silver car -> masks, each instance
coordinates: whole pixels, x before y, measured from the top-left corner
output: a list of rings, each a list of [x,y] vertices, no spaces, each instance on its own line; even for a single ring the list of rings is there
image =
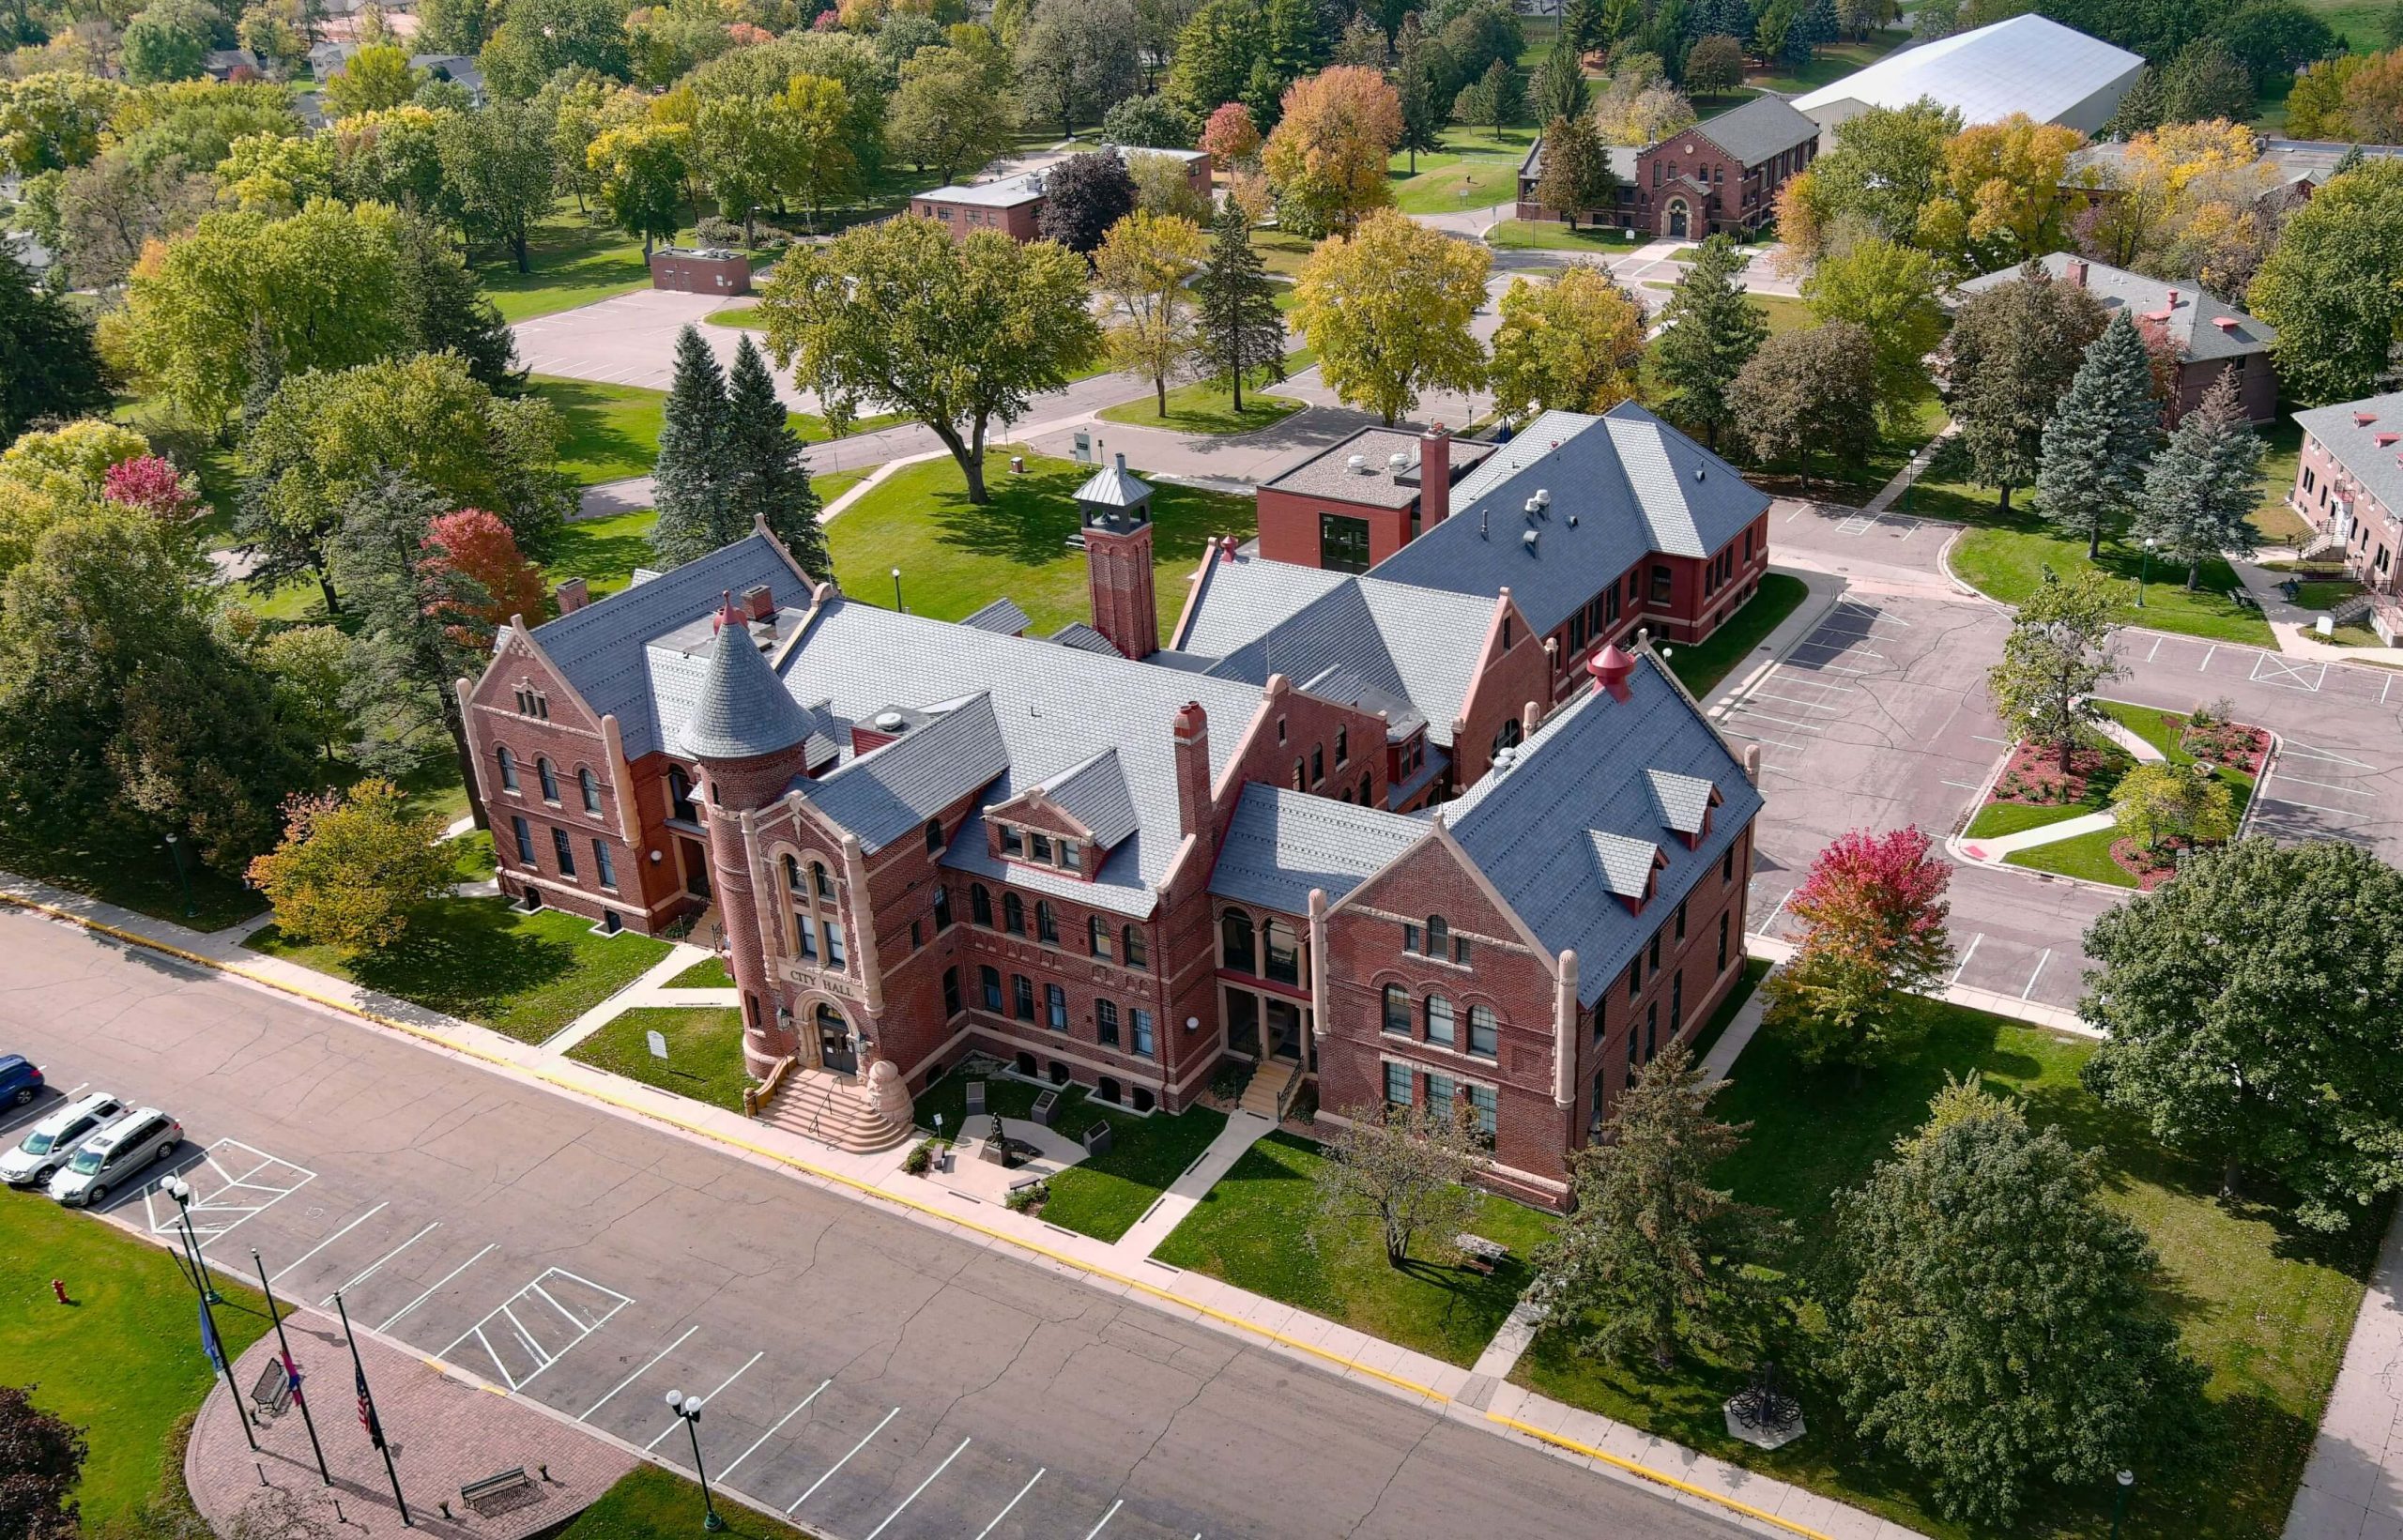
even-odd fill
[[[24,1186],[46,1182],[86,1138],[109,1125],[124,1112],[124,1104],[115,1095],[103,1092],[86,1095],[38,1121],[17,1147],[0,1158],[0,1181],[11,1186]]]
[[[51,1180],[46,1192],[53,1198],[68,1206],[99,1206],[111,1191],[133,1180],[155,1162],[165,1159],[178,1146],[184,1133],[178,1121],[160,1109],[145,1106],[126,1116],[83,1143]]]

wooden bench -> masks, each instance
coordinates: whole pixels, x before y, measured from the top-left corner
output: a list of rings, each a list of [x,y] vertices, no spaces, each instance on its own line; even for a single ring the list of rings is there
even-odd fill
[[[519,1505],[513,1499],[537,1486],[534,1478],[522,1465],[461,1485],[458,1495],[465,1505],[480,1514],[495,1508],[503,1510]]]
[[[1509,1258],[1511,1254],[1508,1245],[1473,1234],[1463,1233],[1453,1237],[1453,1244],[1463,1255],[1465,1265],[1482,1274],[1490,1275],[1498,1264]]]

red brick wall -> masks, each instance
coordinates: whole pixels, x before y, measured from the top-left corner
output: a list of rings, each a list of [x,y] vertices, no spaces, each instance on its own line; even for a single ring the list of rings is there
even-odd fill
[[[1507,588],[1489,622],[1479,663],[1462,708],[1451,752],[1453,785],[1462,787],[1481,777],[1491,761],[1496,735],[1506,722],[1523,718],[1525,706],[1531,701],[1547,708],[1552,698],[1551,660],[1543,637],[1534,633],[1517,606],[1507,600]]]
[[[1158,617],[1153,568],[1154,537],[1148,522],[1124,534],[1088,526],[1085,530],[1089,595],[1094,625],[1125,657],[1140,660],[1158,649]]]
[[[2301,450],[2297,478],[2288,500],[2315,530],[2327,531],[2334,519],[2336,503],[2349,496],[2353,509],[2353,528],[2344,550],[2348,568],[2365,584],[2391,593],[2398,589],[2398,568],[2403,568],[2403,533],[2395,528],[2395,514],[2377,498],[2353,482],[2350,494],[2341,491],[2342,465],[2316,435],[2306,435]]]
[[[1249,723],[1212,724],[1213,731],[1241,733],[1231,770],[1221,772],[1222,792],[1214,807],[1215,828],[1221,832],[1232,818],[1244,784],[1256,782],[1339,800],[1347,790],[1357,802],[1359,779],[1365,772],[1371,780],[1371,806],[1383,807],[1387,787],[1385,723],[1379,716],[1301,694],[1280,676],[1274,677],[1265,693],[1262,711]],[[1343,733],[1343,758],[1338,760],[1338,731]],[[1295,765],[1300,765],[1302,785],[1296,785]]]
[[[1021,242],[1036,239],[1040,198],[1004,208],[971,204],[957,204],[921,196],[911,199],[910,213],[914,216],[932,219],[943,224],[957,240],[979,230],[996,229]]]
[[[2196,409],[2221,374],[2232,367],[2239,369],[2239,398],[2254,424],[2266,424],[2275,420],[2277,414],[2277,384],[2273,361],[2268,354],[2256,354],[2230,360],[2186,360],[2180,365],[2178,401],[2173,404],[2176,417]]]
[[[1264,488],[1257,494],[1260,554],[1269,559],[1314,568],[1321,566],[1321,512],[1333,512],[1365,520],[1369,528],[1370,563],[1381,562],[1400,550],[1410,540],[1414,504],[1398,510]]]

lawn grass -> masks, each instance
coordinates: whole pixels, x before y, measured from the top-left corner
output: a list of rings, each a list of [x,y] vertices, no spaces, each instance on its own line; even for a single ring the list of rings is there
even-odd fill
[[[812,473],[812,486],[818,492],[822,504],[830,504],[843,493],[865,478],[874,467]]]
[[[171,1252],[133,1239],[84,1213],[61,1208],[36,1194],[0,1190],[0,1383],[32,1387],[33,1403],[85,1431],[89,1450],[76,1493],[87,1534],[122,1523],[139,1533],[138,1516],[154,1499],[181,1495],[181,1472],[166,1456],[183,1446],[176,1426],[196,1410],[217,1380],[200,1344],[196,1299],[191,1282]],[[261,1297],[222,1274],[216,1287],[225,1302],[213,1309],[228,1357],[240,1353],[271,1327]],[[74,1304],[60,1307],[51,1297],[50,1279],[63,1280]]]
[[[1690,693],[1698,698],[1707,695],[1737,663],[1745,660],[1808,597],[1808,585],[1800,579],[1771,572],[1763,576],[1758,592],[1701,644],[1678,644],[1670,650],[1670,667]]]
[[[1998,838],[2099,812],[2102,808],[2086,801],[2058,804],[2035,804],[1995,800],[1981,807],[1963,833],[1965,838]]]
[[[726,959],[720,956],[713,955],[689,967],[670,979],[666,986],[672,988],[731,988],[736,986]]]
[[[2322,580],[2299,582],[2293,602],[2302,608],[2317,611],[2330,610],[2365,591],[2362,584],[2349,580]]]
[[[1120,1239],[1225,1128],[1226,1115],[1208,1107],[1192,1107],[1181,1114],[1141,1116],[1110,1108],[1092,1098],[1082,1086],[1063,1085],[1050,1126],[1065,1138],[1079,1139],[1096,1122],[1113,1124],[1113,1145],[1108,1153],[1083,1161],[1054,1177],[1041,1217],[1050,1223],[1111,1243]],[[1042,1087],[988,1069],[974,1073],[956,1068],[914,1098],[914,1118],[919,1127],[934,1132],[938,1113],[945,1136],[957,1138],[965,1118],[965,1084],[973,1077],[987,1080],[986,1111],[1004,1119],[1027,1120]]]
[[[1287,279],[1296,278],[1316,244],[1306,237],[1278,228],[1255,228],[1250,236],[1252,244],[1267,273]]]
[[[130,837],[118,839],[102,836],[63,846],[39,839],[0,838],[0,869],[36,879],[154,918],[210,932],[250,918],[267,909],[265,898],[235,877],[190,863],[191,912],[187,918],[185,893],[170,852],[164,845]]]
[[[552,587],[570,577],[583,577],[592,600],[629,587],[634,570],[654,560],[650,536],[657,522],[657,511],[646,510],[600,518],[569,520],[550,541],[550,557],[543,568],[545,587]]]
[[[1010,447],[998,446],[986,456],[989,506],[970,505],[958,467],[949,457],[902,466],[826,527],[837,577],[847,592],[863,602],[880,602],[892,592],[891,567],[902,569],[903,600],[911,612],[947,620],[959,618],[1002,596],[1013,598],[1027,611],[1038,634],[1089,616],[1085,557],[1064,544],[1080,525],[1072,495],[1092,471],[1069,462],[1029,454],[1023,477],[1009,473]],[[1164,641],[1179,612],[1176,601],[1210,538],[1223,534],[1247,541],[1257,527],[1253,499],[1161,482],[1154,495],[1155,562]]]
[[[549,403],[560,415],[567,430],[559,459],[558,468],[578,485],[594,485],[649,475],[657,456],[666,392],[648,389],[536,374],[529,379],[529,392]]]
[[[1623,252],[1633,249],[1643,238],[1634,233],[1608,227],[1584,226],[1574,230],[1557,221],[1506,220],[1493,226],[1485,236],[1488,245],[1497,250],[1536,250],[1600,252]]]
[[[709,313],[704,319],[708,324],[742,329],[763,330],[765,325],[755,303],[731,307]]]
[[[2226,561],[2215,557],[2202,564],[2199,587],[2191,593],[2183,587],[2183,572],[2175,563],[2151,562],[2151,581],[2144,585],[2145,605],[2135,604],[2143,553],[2116,539],[2105,540],[2100,566],[2114,581],[2113,621],[2220,641],[2273,648],[2272,632],[2258,611],[2235,602],[2242,588]],[[2067,577],[2088,563],[2084,540],[2059,535],[2032,516],[2020,516],[2008,527],[1998,523],[1968,530],[1952,548],[1951,565],[1958,575],[1996,600],[2015,605],[2032,592],[2045,566]]]
[[[1764,959],[1749,958],[1743,964],[1738,980],[1720,1007],[1688,1044],[1695,1062],[1705,1060],[1773,965]]]
[[[2285,501],[2296,487],[2303,429],[2288,416],[2281,414],[2273,423],[2257,429],[2266,448],[2260,465],[2263,491],[2251,519],[2262,544],[2299,546],[2310,540],[2311,526]]]
[[[1389,161],[1388,175],[1398,207],[1406,214],[1433,214],[1486,207],[1515,199],[1518,170],[1536,136],[1534,129],[1471,129],[1456,126],[1445,132],[1443,151],[1417,157],[1417,171],[1410,171],[1410,156],[1399,153]]]
[[[647,286],[650,279],[641,242],[614,228],[596,225],[576,211],[572,199],[561,198],[549,215],[536,224],[529,238],[530,273],[520,274],[506,256],[494,256],[474,264],[478,278],[505,321],[514,322],[579,306]]]
[[[742,1092],[753,1083],[743,1065],[741,1012],[733,1007],[650,1007],[629,1010],[609,1021],[568,1051],[570,1059],[736,1113],[743,1110]],[[666,1041],[668,1056],[664,1061],[650,1053],[647,1033],[659,1030]]]
[[[1097,414],[1104,420],[1137,426],[1156,427],[1188,434],[1236,435],[1269,427],[1304,408],[1304,402],[1254,392],[1247,394],[1240,413],[1232,408],[1231,392],[1217,382],[1195,381],[1171,389],[1167,394],[1167,414],[1159,415],[1156,397],[1151,394],[1104,409]]]
[[[248,938],[246,946],[483,1026],[527,1043],[539,1043],[629,983],[667,953],[668,943],[625,930],[611,938],[595,934],[591,921],[550,907],[526,914],[497,896],[444,899],[425,907],[395,947],[345,959],[329,947],[292,940],[271,923]]]
[[[2109,717],[2156,748],[2171,765],[2191,766],[2198,761],[2183,748],[2181,741],[2190,722],[2187,714],[2157,708],[2098,698],[2094,704]],[[2223,765],[2214,772],[2232,788],[2234,813],[2241,818],[2249,803],[2256,783],[2256,777]]]
[[[697,1485],[672,1471],[643,1462],[614,1485],[556,1535],[556,1540],[660,1540],[700,1531],[703,1497]],[[715,1507],[727,1526],[722,1532],[737,1540],[817,1540],[813,1535],[720,1497]]]
[[[1278,1131],[1251,1147],[1153,1255],[1162,1262],[1197,1272],[1463,1367],[1474,1364],[1534,1276],[1528,1255],[1552,1232],[1552,1219],[1492,1193],[1480,1195],[1474,1232],[1509,1246],[1511,1256],[1488,1273],[1411,1258],[1400,1269],[1389,1266],[1372,1225],[1353,1224],[1312,1243],[1309,1223],[1317,1210],[1315,1173],[1325,1159],[1311,1142]],[[1427,1253],[1449,1239],[1422,1238],[1417,1249]]]
[[[1798,67],[1783,67],[1768,72],[1748,72],[1743,84],[1758,92],[1771,92],[1790,96],[1811,91],[1856,72],[1909,41],[1909,31],[1897,27],[1882,27],[1873,32],[1867,39],[1840,41],[1819,47],[1809,60]]]
[[[2221,1199],[2216,1165],[2176,1157],[2151,1142],[2136,1120],[2104,1110],[2077,1081],[2093,1044],[1945,1004],[1925,1050],[1914,1060],[1864,1076],[1805,1070],[1783,1039],[1764,1033],[1750,1044],[1714,1108],[1722,1119],[1753,1124],[1747,1146],[1717,1167],[1714,1178],[1744,1199],[1771,1206],[1795,1223],[1788,1270],[1807,1292],[1841,1243],[1830,1219],[1833,1194],[1860,1184],[1899,1135],[1918,1125],[1946,1075],[1982,1074],[1988,1090],[2018,1094],[2034,1124],[2059,1126],[2074,1144],[2095,1150],[2103,1176],[2102,1199],[2144,1230],[2162,1258],[2157,1290],[2191,1353],[2208,1367],[2218,1428],[2179,1480],[2140,1482],[2127,1518],[2128,1540],[2267,1540],[2280,1532],[2384,1227],[2383,1215],[2335,1240],[2310,1237],[2252,1202]],[[1940,1540],[2003,1534],[2101,1540],[2111,1529],[2106,1492],[2050,1493],[2007,1532],[1938,1518],[1912,1473],[1866,1451],[1849,1436],[1827,1379],[1814,1368],[1822,1317],[1814,1302],[1793,1340],[1774,1345],[1782,1370],[1793,1378],[1811,1425],[1806,1438],[1768,1455],[1727,1438],[1720,1403],[1746,1382],[1742,1370],[1691,1361],[1667,1378],[1577,1357],[1566,1326],[1542,1331],[1512,1378],[1546,1394],[1881,1514]]]
[[[2139,879],[2111,857],[2111,847],[2122,836],[2116,826],[2008,853],[2003,858],[2005,864],[2129,889],[2140,887]]]

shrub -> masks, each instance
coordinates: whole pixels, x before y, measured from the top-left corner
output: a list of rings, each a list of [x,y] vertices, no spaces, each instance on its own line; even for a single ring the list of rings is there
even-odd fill
[[[1025,1213],[1033,1212],[1048,1201],[1049,1194],[1048,1181],[1040,1181],[1013,1190],[1006,1196],[1005,1205],[1013,1212]]]
[[[929,1171],[940,1150],[941,1141],[930,1137],[914,1146],[905,1157],[902,1168],[907,1175],[923,1176]]]
[[[696,238],[698,244],[705,247],[725,247],[739,248],[744,245],[743,231],[742,224],[715,215],[707,215],[696,221]]]

